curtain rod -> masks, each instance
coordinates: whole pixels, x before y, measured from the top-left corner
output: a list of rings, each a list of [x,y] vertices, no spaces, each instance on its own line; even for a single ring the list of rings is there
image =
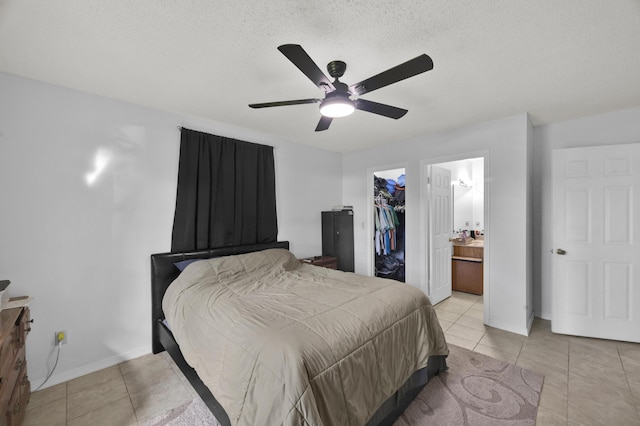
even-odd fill
[[[276,147],[271,145],[253,142],[238,140],[241,142],[245,142],[253,144],[267,146],[273,148],[275,151]],[[177,126],[178,131],[181,131],[186,128],[183,126]],[[206,132],[194,130],[193,131],[204,133],[206,133]],[[231,139],[236,139],[234,138],[228,137]],[[221,136],[219,137],[223,137],[225,136]]]

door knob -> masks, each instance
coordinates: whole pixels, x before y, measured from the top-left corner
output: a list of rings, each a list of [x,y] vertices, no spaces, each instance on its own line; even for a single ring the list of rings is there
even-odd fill
[[[566,255],[567,252],[564,250],[560,248],[559,247],[556,251],[556,254],[561,255]]]

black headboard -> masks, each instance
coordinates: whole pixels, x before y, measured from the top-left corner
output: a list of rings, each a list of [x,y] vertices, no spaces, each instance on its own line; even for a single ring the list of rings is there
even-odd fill
[[[174,263],[190,259],[205,259],[216,257],[248,253],[273,248],[280,248],[289,249],[289,241],[278,242],[248,245],[225,247],[186,252],[151,254],[151,286],[152,308],[152,349],[154,354],[163,351],[164,349],[158,339],[158,333],[156,324],[158,320],[164,319],[164,314],[162,310],[162,300],[169,285],[176,279],[179,274],[179,270],[175,267]]]

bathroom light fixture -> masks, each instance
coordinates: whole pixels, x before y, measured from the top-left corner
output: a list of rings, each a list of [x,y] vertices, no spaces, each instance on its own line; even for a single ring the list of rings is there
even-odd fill
[[[329,97],[323,100],[320,105],[320,112],[323,116],[332,118],[336,118],[345,117],[352,114],[355,110],[355,102],[351,100],[347,97],[339,96],[335,96],[333,97]]]

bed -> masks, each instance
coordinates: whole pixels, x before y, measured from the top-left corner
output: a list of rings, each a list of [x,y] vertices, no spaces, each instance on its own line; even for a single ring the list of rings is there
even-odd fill
[[[166,350],[222,425],[266,423],[264,419],[278,418],[282,424],[356,424],[379,425],[392,424],[432,377],[446,368],[447,345],[432,306],[419,291],[405,284],[326,269],[298,262],[288,250],[288,241],[274,243],[221,248],[181,253],[164,253],[151,255],[152,307],[152,338],[153,354]],[[195,259],[208,259],[188,266],[181,275],[175,263]],[[214,317],[213,323],[203,322],[205,317]],[[404,292],[411,296],[399,301]],[[216,294],[202,293],[213,288]],[[389,308],[377,308],[375,303]]]

